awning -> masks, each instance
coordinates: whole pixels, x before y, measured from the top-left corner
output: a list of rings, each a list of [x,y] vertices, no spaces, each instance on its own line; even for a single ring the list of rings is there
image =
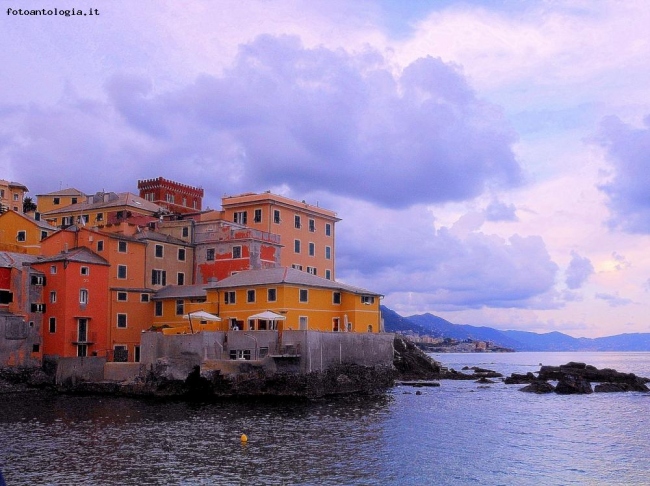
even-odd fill
[[[260,313],[259,313],[249,317],[248,319],[267,320],[273,321],[278,320],[284,320],[287,318],[286,317],[280,314],[275,313],[271,311],[265,311]]]

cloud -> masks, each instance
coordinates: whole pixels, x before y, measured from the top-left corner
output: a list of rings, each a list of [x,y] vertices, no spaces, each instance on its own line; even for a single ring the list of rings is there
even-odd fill
[[[485,216],[486,220],[494,222],[505,221],[518,221],[518,218],[516,214],[516,208],[513,203],[508,205],[500,201],[494,200],[489,204],[485,210]]]
[[[607,159],[613,170],[610,180],[599,187],[609,198],[608,204],[611,214],[608,224],[613,229],[618,229],[631,233],[650,234],[650,199],[648,195],[650,191],[650,117],[645,118],[643,127],[637,128],[623,122],[617,117],[612,116],[602,120],[596,140],[605,150]]]
[[[594,298],[607,302],[609,306],[614,307],[619,307],[628,305],[634,303],[631,299],[623,298],[618,295],[618,293],[611,294],[609,293],[596,293]]]
[[[155,91],[153,80],[127,74],[115,75],[106,81],[106,102],[68,99],[52,107],[24,108],[17,119],[1,118],[2,130],[16,141],[4,150],[18,180],[56,161],[73,179],[72,184],[92,187],[104,171],[121,172],[125,166],[136,164],[139,177],[163,175],[192,183],[202,182],[214,196],[285,184],[301,193],[318,190],[375,202],[382,207],[407,207],[413,204],[468,200],[479,195],[488,187],[512,187],[521,181],[521,170],[510,148],[516,137],[497,107],[478,99],[456,67],[430,57],[416,60],[395,76],[378,52],[370,49],[358,54],[324,48],[304,48],[297,36],[262,36],[241,47],[233,65],[220,76],[202,75],[189,85],[162,93]],[[28,133],[35,124],[43,127],[38,136]],[[54,117],[58,123],[47,126]],[[25,168],[25,159],[33,164]]]
[[[338,228],[337,278],[365,287],[371,287],[386,295],[388,302],[409,302],[413,309],[447,309],[492,307],[503,308],[555,308],[564,304],[553,289],[558,266],[552,261],[541,237],[513,235],[507,238],[468,229],[461,232],[446,227],[434,228],[432,215],[425,207],[419,207],[406,211],[377,212],[375,208],[366,205],[348,213]],[[367,223],[368,217],[372,217],[373,225]]]
[[[572,258],[566,271],[566,277],[565,281],[568,288],[572,290],[579,289],[594,271],[594,267],[591,262],[587,257],[582,257],[572,250],[571,254]]]

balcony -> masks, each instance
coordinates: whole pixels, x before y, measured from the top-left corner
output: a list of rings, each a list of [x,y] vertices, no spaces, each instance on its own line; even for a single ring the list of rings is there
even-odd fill
[[[75,331],[69,333],[69,341],[74,345],[91,345],[96,343],[97,339],[96,332],[92,331],[93,332],[79,333]]]

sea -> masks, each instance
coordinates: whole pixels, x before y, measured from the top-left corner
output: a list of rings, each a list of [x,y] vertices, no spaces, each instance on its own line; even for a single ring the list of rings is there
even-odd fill
[[[650,455],[650,394],[635,392],[571,396],[527,394],[519,391],[522,385],[489,384],[445,380],[436,388],[398,386],[381,395],[370,397],[341,397],[316,400],[224,400],[207,402],[54,395],[42,392],[0,396],[0,463],[7,486],[30,485],[522,485],[650,485],[648,462]],[[538,371],[540,365],[557,365],[575,361],[650,377],[650,353],[523,353],[432,355],[445,366],[459,370],[468,365],[492,369],[505,375]]]

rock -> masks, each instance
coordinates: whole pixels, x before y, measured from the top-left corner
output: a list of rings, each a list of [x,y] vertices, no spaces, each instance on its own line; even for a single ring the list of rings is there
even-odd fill
[[[594,386],[594,391],[600,393],[622,392],[631,391],[646,392],[650,391],[650,390],[645,384],[641,383],[637,384],[617,383],[602,383]]]
[[[558,382],[555,388],[555,392],[558,394],[591,394],[593,391],[590,382],[580,375],[570,374],[565,374]]]
[[[555,388],[550,383],[543,381],[535,381],[523,388],[519,390],[523,392],[540,394],[551,393],[555,391]]]
[[[439,379],[442,368],[441,365],[413,344],[399,335],[395,335],[394,342],[394,359],[393,364],[397,372],[397,378],[403,380],[422,380]]]
[[[410,386],[415,387],[439,387],[441,383],[434,381],[398,381],[397,380],[396,385]]]
[[[522,374],[512,373],[510,377],[505,378],[504,383],[507,384],[518,384],[535,383],[538,379],[532,372],[528,372],[528,373],[524,375]]]
[[[482,377],[475,381],[476,383],[487,384],[494,384],[495,382],[491,380],[490,380],[486,377]]]

